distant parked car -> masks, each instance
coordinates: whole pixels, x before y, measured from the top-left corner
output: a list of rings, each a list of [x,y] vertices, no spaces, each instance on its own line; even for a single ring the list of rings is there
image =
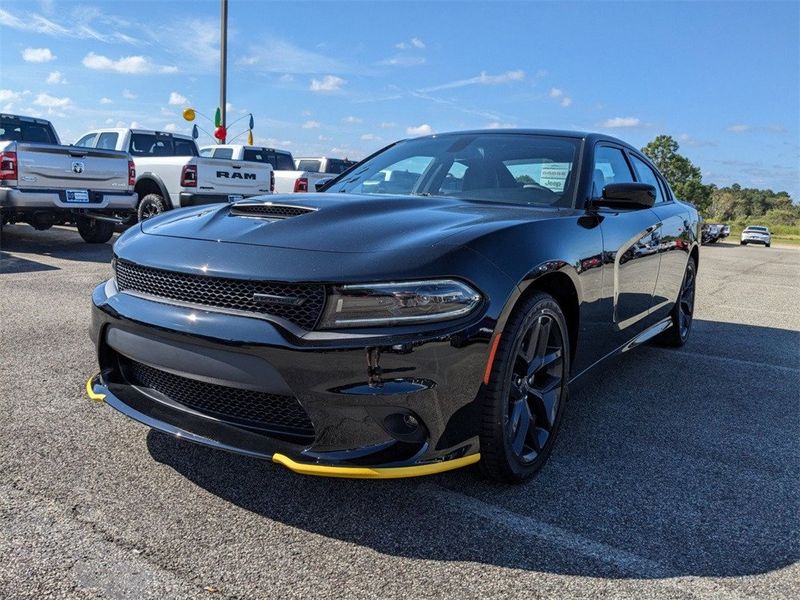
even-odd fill
[[[764,226],[747,226],[741,235],[740,245],[746,245],[752,243],[762,244],[767,247],[771,247],[771,234],[768,228]]]
[[[729,236],[730,234],[730,226],[726,224],[703,223],[702,228],[702,244],[708,244],[715,243]]]

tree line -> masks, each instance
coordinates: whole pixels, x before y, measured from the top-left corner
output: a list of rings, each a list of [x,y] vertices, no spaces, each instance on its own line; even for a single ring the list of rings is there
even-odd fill
[[[800,205],[794,203],[788,193],[784,191],[775,192],[771,189],[745,188],[736,183],[727,187],[702,183],[702,171],[687,158],[679,153],[679,143],[668,135],[659,135],[641,149],[649,157],[668,181],[677,197],[693,203],[704,218],[710,222],[732,222],[742,224],[757,224],[777,226],[800,226]]]

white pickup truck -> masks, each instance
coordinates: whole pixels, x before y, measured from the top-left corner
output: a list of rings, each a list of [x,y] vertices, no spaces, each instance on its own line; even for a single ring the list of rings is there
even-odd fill
[[[196,143],[191,137],[167,132],[139,129],[101,129],[87,133],[76,142],[76,146],[92,148],[112,148],[129,152],[135,164],[137,176],[134,189],[139,196],[138,219],[143,220],[169,209],[202,204],[229,202],[253,196],[271,193],[273,186],[272,168],[270,164],[243,163],[235,160],[214,160],[200,156]]]
[[[0,113],[0,225],[7,223],[26,223],[38,230],[44,230],[64,221],[74,221],[82,238],[89,243],[104,243],[112,237],[115,225],[128,220],[134,213],[137,199],[133,189],[135,174],[134,164],[128,154],[110,149],[90,149],[62,145],[51,123],[42,119]]]
[[[314,192],[325,182],[331,179],[331,175],[296,169],[294,160],[290,152],[283,150],[248,145],[220,144],[222,145],[205,146],[200,149],[201,156],[217,159],[242,161],[252,163],[266,163],[271,165],[274,170],[275,183],[274,188],[275,193],[295,193]]]

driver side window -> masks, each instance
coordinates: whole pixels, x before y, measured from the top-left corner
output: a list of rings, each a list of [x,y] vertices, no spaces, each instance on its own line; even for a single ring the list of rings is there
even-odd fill
[[[605,185],[613,183],[629,183],[635,181],[627,161],[621,149],[609,146],[597,146],[595,152],[595,156],[593,173],[592,178],[592,197],[596,198],[602,196],[602,191]]]

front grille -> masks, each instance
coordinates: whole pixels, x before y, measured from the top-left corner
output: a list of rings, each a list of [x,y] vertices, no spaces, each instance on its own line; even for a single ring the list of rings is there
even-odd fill
[[[310,284],[290,284],[266,281],[233,279],[183,273],[148,267],[117,259],[115,270],[119,291],[130,291],[188,303],[275,316],[291,322],[306,330],[312,330],[323,309],[325,301],[325,286]],[[256,295],[260,295],[261,301],[256,299]]]
[[[282,219],[299,216],[305,214],[316,211],[314,209],[295,206],[263,204],[236,204],[231,207],[230,214],[240,216],[247,216],[277,219]]]
[[[279,437],[288,437],[300,441],[311,441],[314,437],[314,428],[306,412],[294,397],[278,395],[208,383],[163,371],[133,360],[120,356],[122,371],[128,383],[156,391],[172,401],[196,411],[221,420],[251,429],[269,431]]]

